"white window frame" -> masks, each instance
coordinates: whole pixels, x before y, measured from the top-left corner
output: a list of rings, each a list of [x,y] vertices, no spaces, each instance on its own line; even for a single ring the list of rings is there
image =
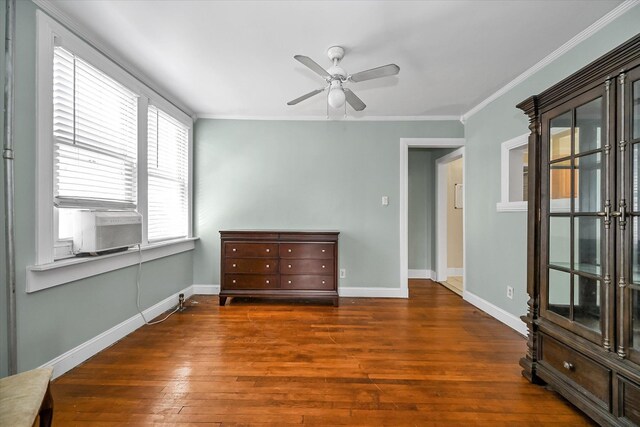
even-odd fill
[[[136,264],[139,256],[136,249],[101,257],[67,259],[54,261],[54,246],[57,240],[57,231],[53,206],[54,182],[53,153],[53,48],[56,40],[118,82],[139,95],[138,108],[138,210],[143,216],[142,262],[194,249],[195,245],[192,229],[193,143],[193,119],[93,47],[38,9],[36,13],[36,145],[36,222],[35,226],[36,248],[34,264],[27,267],[27,292],[32,292]],[[147,191],[147,105],[153,103],[189,128],[189,148],[188,237],[149,244],[146,227]]]
[[[506,141],[501,144],[501,197],[500,201],[496,203],[496,210],[499,212],[510,212],[527,211],[528,207],[528,201],[510,201],[509,195],[512,178],[510,171],[510,151],[514,149],[519,148],[528,144],[529,133],[527,133]]]

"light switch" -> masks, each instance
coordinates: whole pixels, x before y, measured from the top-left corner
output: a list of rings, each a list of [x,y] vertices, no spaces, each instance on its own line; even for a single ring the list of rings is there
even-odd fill
[[[389,204],[389,197],[387,196],[382,196],[382,200],[381,202],[383,206],[388,206]]]

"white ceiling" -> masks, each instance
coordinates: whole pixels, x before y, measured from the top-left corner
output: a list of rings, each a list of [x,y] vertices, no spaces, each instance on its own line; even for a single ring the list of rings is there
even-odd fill
[[[294,54],[307,55],[326,68],[330,66],[325,50],[332,45],[341,45],[348,51],[341,65],[350,73],[390,63],[399,64],[400,75],[359,83],[349,83],[349,87],[368,105],[362,113],[348,111],[351,117],[372,117],[461,116],[620,4],[619,0],[493,1],[242,1],[57,0],[54,5],[74,21],[98,37],[102,44],[112,49],[200,116],[274,118],[325,117],[327,100],[322,94],[294,106],[287,106],[285,102],[323,86],[323,79],[293,59]]]

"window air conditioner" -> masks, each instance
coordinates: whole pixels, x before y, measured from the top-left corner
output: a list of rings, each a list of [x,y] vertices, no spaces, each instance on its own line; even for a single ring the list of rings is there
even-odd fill
[[[94,255],[109,251],[124,250],[129,247],[140,244],[142,236],[142,218],[139,213],[131,211],[101,211],[81,210],[76,213],[74,224],[73,248],[76,254],[86,253]]]

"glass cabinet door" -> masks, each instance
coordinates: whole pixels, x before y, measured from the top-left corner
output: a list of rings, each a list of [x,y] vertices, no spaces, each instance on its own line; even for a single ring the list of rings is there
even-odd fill
[[[543,115],[542,180],[543,191],[548,193],[548,203],[543,203],[542,246],[543,273],[541,279],[541,316],[546,318],[601,345],[604,328],[604,267],[607,243],[603,217],[605,202],[605,176],[609,169],[606,164],[605,143],[607,135],[606,118],[606,94],[603,86]]]

